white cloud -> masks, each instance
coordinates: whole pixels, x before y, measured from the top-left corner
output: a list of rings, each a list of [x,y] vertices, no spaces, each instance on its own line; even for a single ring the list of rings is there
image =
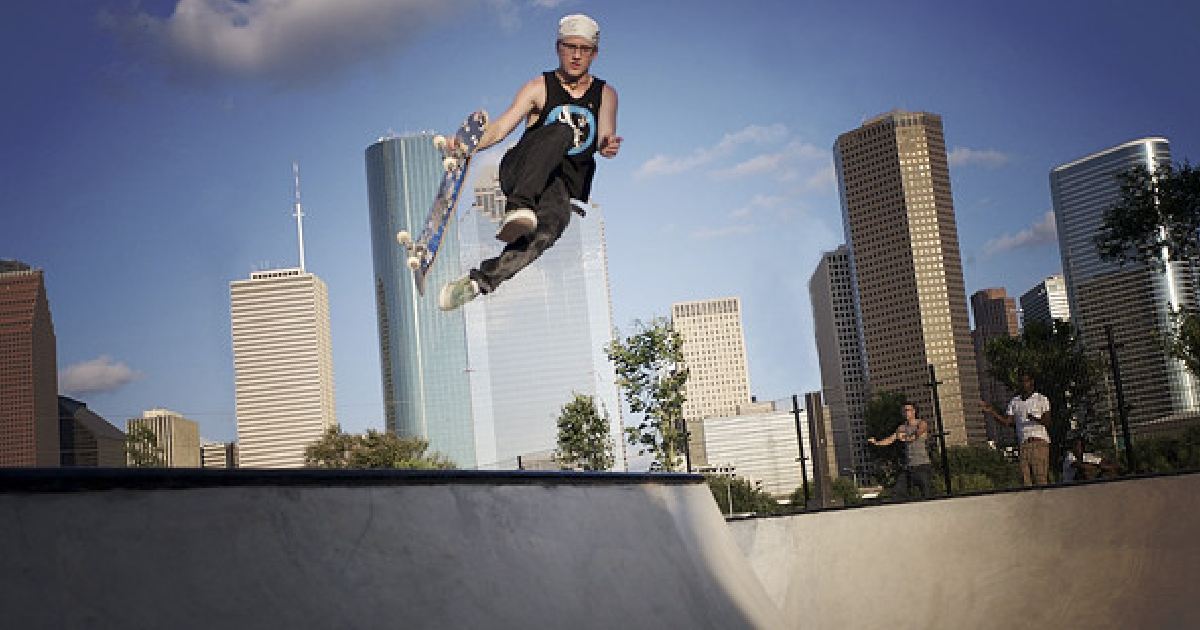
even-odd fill
[[[760,145],[782,139],[787,133],[787,129],[782,123],[768,126],[750,125],[738,131],[727,134],[715,145],[698,149],[685,156],[656,155],[641,165],[637,173],[637,177],[645,177],[677,174],[688,171],[707,165],[731,152],[737,147],[748,144]]]
[[[737,224],[721,227],[703,228],[692,231],[690,235],[693,239],[702,240],[708,240],[722,238],[727,238],[752,233],[755,229],[752,224]]]
[[[729,168],[714,171],[712,175],[719,179],[732,179],[761,174],[773,174],[782,181],[791,181],[800,177],[799,170],[794,166],[798,162],[809,162],[828,159],[828,152],[822,150],[813,145],[793,139],[780,151],[761,154],[745,160]]]
[[[948,156],[949,167],[954,167],[978,165],[990,168],[997,168],[1005,165],[1011,160],[1008,155],[993,149],[972,149],[964,147],[955,147],[950,152]]]
[[[1057,242],[1057,235],[1053,211],[1047,211],[1037,223],[1014,234],[1006,234],[988,241],[982,249],[986,257],[1018,249],[1038,246]]]
[[[70,365],[59,374],[59,389],[70,394],[83,394],[102,393],[114,391],[141,377],[141,375],[123,363],[114,361],[106,355],[95,359]]]
[[[103,10],[99,17],[101,25],[168,67],[173,78],[201,83],[217,79],[259,79],[287,85],[325,76],[370,57],[403,45],[434,22],[447,18],[463,0],[178,0],[170,17],[159,17],[140,10],[128,15]]]
[[[734,219],[742,219],[750,217],[757,209],[768,208],[773,208],[778,206],[786,201],[784,197],[758,194],[754,196],[748,204],[740,207],[730,212],[730,217]]]

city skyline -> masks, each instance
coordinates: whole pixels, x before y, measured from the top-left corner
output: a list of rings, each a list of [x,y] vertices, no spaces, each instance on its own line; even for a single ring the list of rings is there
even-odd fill
[[[451,129],[471,108],[503,109],[518,85],[553,63],[550,35],[559,15],[577,10],[594,14],[604,33],[595,72],[620,90],[623,155],[600,164],[594,196],[606,209],[615,323],[624,331],[632,320],[666,315],[671,303],[739,294],[745,306],[746,351],[760,399],[818,388],[819,379],[805,281],[821,254],[841,243],[830,145],[838,134],[877,114],[899,108],[935,111],[944,117],[967,291],[1002,285],[1014,296],[1059,269],[1046,173],[1055,166],[1133,138],[1159,134],[1171,139],[1176,160],[1196,155],[1200,131],[1189,110],[1197,89],[1176,79],[1198,45],[1186,30],[1199,16],[1195,7],[1166,3],[1145,10],[1168,18],[1153,33],[1131,28],[1118,7],[1026,4],[984,8],[932,2],[900,15],[869,3],[837,8],[768,3],[752,15],[718,3],[662,3],[636,8],[569,1],[550,8],[510,4],[468,14],[421,15],[403,2],[390,9],[323,10],[321,25],[286,42],[265,38],[274,24],[287,30],[286,10],[253,2],[238,37],[262,37],[259,57],[222,56],[172,39],[139,40],[127,2],[74,11],[19,5],[3,8],[14,97],[3,104],[7,142],[0,155],[10,182],[0,193],[7,229],[0,231],[0,255],[43,269],[58,339],[61,390],[108,418],[129,417],[144,408],[167,405],[199,421],[205,438],[230,441],[235,432],[227,283],[254,270],[295,264],[290,214],[292,160],[304,166],[309,262],[329,283],[340,420],[349,432],[384,427],[362,149],[389,130]],[[464,82],[430,47],[451,18],[481,36],[463,44],[462,59],[488,59],[489,71]],[[338,49],[339,26],[357,19],[394,23],[419,16],[425,28]],[[889,50],[904,50],[936,64],[937,72],[895,75],[877,61]],[[145,3],[141,20],[168,34],[175,2]],[[1111,90],[1113,76],[1125,73],[1157,87],[1152,90]],[[696,21],[686,32],[666,28],[684,8]],[[1139,62],[1146,48],[1161,52],[1162,64]],[[1070,60],[1075,70],[1064,78],[1055,60]],[[226,32],[220,19],[201,27]]]

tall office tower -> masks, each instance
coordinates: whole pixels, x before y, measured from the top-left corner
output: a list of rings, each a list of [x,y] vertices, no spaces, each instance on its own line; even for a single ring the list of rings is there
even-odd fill
[[[1063,274],[1055,274],[1046,278],[1023,294],[1020,299],[1023,326],[1031,322],[1037,322],[1048,324],[1054,321],[1070,322],[1070,311],[1065,281]]]
[[[989,288],[975,292],[970,299],[975,326],[972,335],[976,358],[978,378],[981,398],[998,406],[1006,403],[1013,395],[1007,387],[991,374],[991,368],[985,353],[986,344],[993,339],[1001,337],[1014,337],[1020,334],[1015,300],[1008,296],[1004,288]],[[987,423],[988,440],[999,441],[1002,433],[1007,436],[1013,432],[1004,432],[994,423]]]
[[[85,403],[63,396],[59,396],[61,467],[126,467],[127,463],[125,438],[125,434],[100,416],[89,409]]]
[[[60,465],[60,446],[57,386],[56,339],[45,287],[43,272],[18,261],[0,260],[0,466],[15,467],[55,467]]]
[[[448,456],[460,468],[476,467],[464,311],[442,312],[437,307],[437,295],[444,283],[461,276],[457,219],[447,223],[437,263],[426,280],[425,296],[418,292],[412,272],[406,267],[406,251],[396,243],[395,234],[402,229],[419,235],[443,175],[442,156],[432,144],[433,135],[425,133],[403,137],[385,136],[367,148],[365,154],[369,202],[371,237],[386,428],[392,433],[429,439],[430,449]]]
[[[1197,382],[1181,362],[1166,355],[1161,334],[1170,327],[1170,311],[1181,307],[1196,308],[1196,263],[1169,263],[1161,272],[1136,263],[1123,266],[1101,260],[1093,239],[1102,224],[1104,212],[1119,199],[1120,185],[1117,175],[1139,165],[1152,169],[1171,160],[1168,141],[1158,136],[1131,141],[1054,168],[1049,176],[1071,318],[1089,352],[1105,351],[1107,347],[1105,327],[1110,325],[1116,343],[1123,389],[1131,423],[1140,423],[1197,411]]]
[[[328,428],[336,424],[333,368],[327,288],[319,277],[302,269],[293,268],[253,272],[249,280],[231,281],[231,304],[237,423],[242,465],[249,468],[286,468],[304,466],[304,449],[320,439]]]
[[[164,466],[170,468],[195,468],[201,466],[200,440],[198,424],[169,409],[157,408],[144,411],[141,417],[128,419],[126,425],[128,433],[139,427],[148,429],[156,436],[158,449],[162,452]]]
[[[949,445],[986,440],[985,421],[976,403],[979,389],[968,318],[962,267],[941,117],[935,114],[895,111],[877,117],[838,137],[834,147],[845,230],[859,313],[869,390],[902,392],[932,418],[932,396],[927,365],[934,364],[940,385],[938,392]]]
[[[733,297],[672,304],[672,324],[683,340],[682,354],[689,373],[683,410],[689,433],[688,453],[691,467],[704,466],[709,462],[705,451],[704,425],[696,422],[705,418],[729,416],[740,413],[740,407],[751,401],[741,311],[740,298]]]
[[[854,295],[853,281],[847,247],[843,245],[834,250],[825,253],[809,281],[809,289],[825,407],[829,414],[839,473],[853,476],[858,483],[865,485],[872,469],[864,417],[866,379]]]
[[[526,469],[557,447],[557,417],[575,393],[593,396],[600,411],[608,414],[616,470],[625,470],[621,415],[615,372],[604,348],[614,340],[602,209],[593,203],[582,220],[575,216],[554,246],[492,294],[465,306],[472,405],[475,420],[476,462],[483,468],[516,468],[518,456]],[[463,217],[459,229],[464,267],[495,255],[503,247],[495,238],[505,203],[495,167],[482,171],[475,182],[475,207]]]

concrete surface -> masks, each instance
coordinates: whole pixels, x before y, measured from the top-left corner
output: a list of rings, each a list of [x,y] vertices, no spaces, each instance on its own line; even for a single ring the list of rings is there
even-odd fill
[[[0,621],[9,628],[623,628],[778,628],[783,623],[735,543],[700,477],[676,475],[448,474],[334,475],[205,471],[149,474],[0,471]]]
[[[730,522],[731,531],[769,595],[793,628],[1200,628],[1200,474],[1119,481]]]

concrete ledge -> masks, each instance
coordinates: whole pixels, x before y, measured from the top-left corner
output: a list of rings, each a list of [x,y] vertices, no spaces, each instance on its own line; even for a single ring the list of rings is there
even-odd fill
[[[564,473],[267,471],[3,471],[0,478],[0,606],[6,628],[574,628],[779,628],[784,624],[735,544],[702,478],[684,475],[625,475]]]
[[[1200,628],[1200,610],[1193,603],[1200,594],[1200,473],[1054,487],[729,522],[735,540],[746,555],[768,594],[794,627],[845,628],[1007,628],[1017,626],[1083,628]]]
[[[71,468],[0,468],[0,492],[36,493],[123,489],[153,490],[217,487],[258,486],[317,486],[321,487],[460,484],[507,485],[551,484],[584,485],[672,485],[704,483],[704,476],[688,474],[655,474],[555,471],[406,470],[260,469]]]

